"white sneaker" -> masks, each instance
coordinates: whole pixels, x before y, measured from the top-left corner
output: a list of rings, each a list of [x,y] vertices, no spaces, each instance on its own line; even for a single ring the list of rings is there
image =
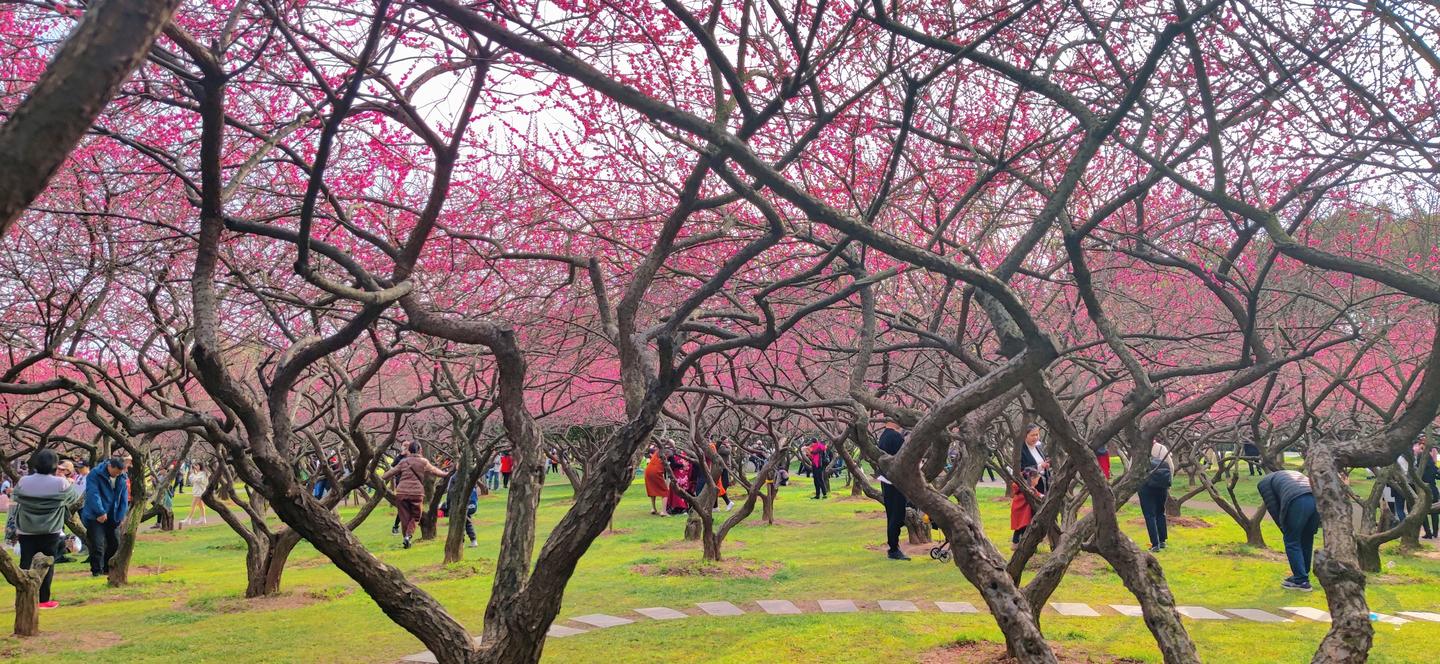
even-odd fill
[[[475,539],[471,539],[469,542],[469,547],[474,548],[478,546],[478,545],[477,541]]]
[[[730,512],[733,508],[734,504],[732,501],[731,503],[727,503],[725,510],[726,512]]]

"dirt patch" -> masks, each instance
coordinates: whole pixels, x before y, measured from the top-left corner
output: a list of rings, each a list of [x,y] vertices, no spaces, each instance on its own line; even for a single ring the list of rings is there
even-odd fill
[[[1212,528],[1214,525],[1200,518],[1187,516],[1169,516],[1166,522],[1168,527],[1189,528]],[[1143,518],[1130,519],[1129,524],[1143,528],[1146,524]]]
[[[1420,558],[1431,560],[1440,560],[1440,549],[1436,549],[1422,544],[1422,548],[1418,550],[1414,551],[1409,554]]]
[[[868,519],[881,519],[885,518],[885,512],[882,510],[856,510],[855,513],[857,518]]]
[[[120,645],[123,641],[121,635],[112,632],[84,630],[80,631],[62,631],[44,632],[36,637],[20,638],[12,636],[0,638],[0,659],[17,659],[21,656],[69,651],[93,652]]]
[[[799,521],[787,519],[775,518],[773,525],[783,527],[805,527],[819,524],[821,522],[815,521]],[[770,526],[763,519],[753,518],[743,522],[743,525],[752,526]]]
[[[900,547],[903,552],[913,558],[929,558],[931,549],[940,545],[942,543],[938,540],[930,543],[912,544],[902,540]],[[865,550],[878,552],[883,554],[888,551],[888,544],[882,543],[864,546]]]
[[[285,593],[270,596],[255,598],[232,597],[199,599],[186,602],[185,610],[225,614],[258,611],[274,611],[301,608],[319,602],[324,598],[321,593],[306,593],[299,594]]]
[[[621,528],[619,529],[608,529],[601,534],[602,537],[611,536],[616,536],[629,534],[635,531],[631,528]]]
[[[986,641],[960,642],[923,653],[918,661],[922,664],[1006,664],[1019,663],[1017,659],[1006,656],[1005,645]],[[1061,646],[1052,642],[1051,646],[1060,664],[1134,664],[1140,660],[1090,653],[1074,648]]]
[[[462,579],[488,573],[491,567],[487,561],[481,560],[477,561],[463,561],[446,565],[440,564],[425,566],[410,572],[407,576],[412,579],[419,581],[434,581]]]
[[[649,548],[660,550],[682,551],[695,550],[702,548],[702,540],[687,540],[683,539],[655,545]],[[722,553],[727,551],[745,548],[746,544],[742,541],[726,538],[720,546]]]
[[[1101,557],[1095,554],[1081,553],[1071,563],[1068,573],[1089,577],[1102,573],[1111,573],[1113,571],[1109,564]]]
[[[1283,552],[1267,548],[1263,549],[1242,544],[1237,543],[1225,545],[1217,545],[1209,547],[1210,553],[1223,556],[1251,558],[1258,558],[1270,561],[1283,562],[1288,560]]]
[[[729,559],[719,562],[693,560],[652,564],[643,564],[632,567],[634,573],[645,576],[696,577],[723,578],[755,578],[769,580],[785,567],[781,563],[769,561],[751,561],[736,559]]]

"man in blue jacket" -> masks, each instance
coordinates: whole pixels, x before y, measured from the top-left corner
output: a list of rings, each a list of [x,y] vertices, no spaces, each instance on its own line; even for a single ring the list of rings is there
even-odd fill
[[[1257,488],[1269,514],[1281,530],[1286,553],[1293,575],[1282,582],[1282,588],[1306,591],[1313,590],[1308,578],[1313,558],[1314,538],[1320,527],[1320,517],[1318,513],[1309,478],[1299,472],[1286,470],[1267,475],[1259,481]]]
[[[109,558],[118,550],[117,530],[128,512],[128,459],[120,456],[113,456],[95,467],[86,482],[84,505],[81,512],[81,517],[87,531],[87,544],[90,550],[89,560],[92,576],[99,576],[109,573]]]

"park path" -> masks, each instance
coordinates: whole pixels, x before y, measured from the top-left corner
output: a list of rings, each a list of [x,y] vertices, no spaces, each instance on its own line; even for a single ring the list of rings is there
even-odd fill
[[[986,612],[967,601],[938,601],[829,599],[798,603],[782,599],[768,599],[738,604],[728,601],[700,602],[683,610],[667,607],[646,607],[612,614],[598,613],[575,616],[557,621],[548,631],[549,638],[571,638],[599,630],[616,628],[640,622],[730,617],[751,614],[775,616],[869,612],[911,613],[978,614]],[[1317,608],[1302,606],[1281,607],[1280,614],[1258,609],[1236,608],[1215,609],[1198,606],[1178,606],[1177,610],[1184,618],[1200,621],[1240,620],[1271,624],[1331,621],[1328,612]],[[1140,619],[1140,606],[1118,604],[1093,606],[1083,603],[1052,602],[1047,607],[1056,615],[1078,618],[1126,617]],[[1378,622],[1399,626],[1413,622],[1440,622],[1440,613],[1417,611],[1401,611],[1394,615],[1376,614]],[[401,658],[404,663],[432,663],[438,660],[428,651]]]

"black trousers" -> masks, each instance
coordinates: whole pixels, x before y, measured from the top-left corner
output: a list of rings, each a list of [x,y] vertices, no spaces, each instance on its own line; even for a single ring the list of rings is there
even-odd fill
[[[827,478],[826,478],[824,473],[818,471],[812,473],[812,477],[815,489],[815,497],[818,498],[828,494]]]
[[[899,551],[899,534],[904,525],[907,504],[907,500],[899,489],[888,483],[881,482],[883,503],[885,507],[887,528],[886,532],[889,551]]]
[[[512,472],[502,472],[502,483],[504,487],[508,489]]]
[[[104,574],[109,572],[109,558],[114,555],[118,548],[117,524],[109,521],[102,523],[88,519],[84,524],[87,532],[87,546],[90,550],[89,559],[92,575]]]
[[[20,547],[20,569],[30,569],[35,555],[40,554],[56,557],[63,541],[63,534],[47,534],[35,535],[19,534],[18,538]],[[47,572],[39,587],[39,601],[43,603],[51,600],[51,588],[54,570],[53,564]]]

